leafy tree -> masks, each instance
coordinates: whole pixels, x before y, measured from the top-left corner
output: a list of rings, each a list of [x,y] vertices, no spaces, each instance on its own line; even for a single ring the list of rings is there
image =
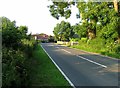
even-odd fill
[[[19,46],[20,46],[22,38],[23,39],[28,38],[28,37],[27,33],[28,29],[26,26],[22,26],[18,27],[16,26],[16,22],[15,21],[11,21],[7,18],[5,17],[0,18],[2,19],[2,42],[3,46],[4,46],[8,48],[14,48],[15,49]]]
[[[59,17],[65,17],[66,19],[70,17],[71,13],[71,8],[70,10],[71,5],[74,5],[76,3],[72,2],[54,2],[53,0],[53,5],[48,6],[50,10],[49,10],[51,14],[54,18],[59,19]]]
[[[19,30],[17,30],[17,28],[15,24],[15,21],[11,22],[8,18],[4,17],[0,18],[2,19],[2,45],[9,48],[10,47],[15,48],[17,47],[19,43],[21,40],[21,36]],[[15,46],[16,46],[16,47],[15,47]]]
[[[53,32],[55,36],[55,39],[58,40],[59,40],[60,35],[59,34],[60,28],[60,24],[56,24],[56,27],[54,27],[54,31]]]
[[[119,26],[120,18],[120,16],[118,15],[113,7],[114,7],[113,3],[105,3],[107,4],[105,9],[104,10],[99,12],[100,15],[101,12],[101,18],[99,15],[100,20],[99,22],[103,25],[101,26],[103,26],[100,34],[101,34],[101,38],[103,36],[106,38],[104,39],[116,40],[118,38],[119,40],[119,33],[120,29],[119,31],[120,24]],[[104,2],[103,4],[105,4]]]
[[[2,75],[3,80],[2,85],[3,88],[11,87],[18,88],[23,86],[27,86],[28,85],[27,81],[28,83],[28,69],[26,67],[26,63],[28,63],[27,61],[28,55],[30,59],[31,54],[32,56],[33,47],[35,43],[35,41],[31,39],[31,35],[29,34],[30,35],[25,34],[27,33],[27,29],[29,29],[25,26],[16,27],[18,26],[16,26],[16,22],[14,21],[10,21],[8,18],[4,17],[0,17],[1,20],[2,18],[2,24],[0,28],[1,31],[2,29],[2,68],[3,72]]]
[[[73,35],[73,33],[74,35],[73,30],[69,22],[62,21],[61,23],[56,25],[56,27],[55,27],[53,32],[55,36],[56,39],[62,41],[60,40],[65,41],[69,41],[69,40]]]
[[[96,30],[97,25],[101,24],[102,26],[103,31],[100,31],[104,33],[105,29],[106,27],[107,29],[108,24],[112,26],[112,24],[116,23],[116,28],[114,27],[113,26],[112,30],[107,30],[112,33],[113,33],[113,34],[118,31],[118,24],[117,24],[119,20],[118,21],[114,19],[117,19],[115,18],[119,19],[119,17],[116,13],[114,9],[114,6],[112,2],[78,2],[77,6],[80,12],[82,20],[83,20],[82,23],[89,23],[87,31],[88,33],[88,38],[92,39],[93,38],[97,35],[96,34],[97,28]],[[109,36],[110,34],[108,33],[107,35]],[[114,33],[112,32],[113,29]]]
[[[26,38],[28,36],[26,35],[28,31],[28,27],[26,26],[21,26],[19,27],[18,28],[18,29],[20,33],[22,36],[22,38]]]
[[[96,34],[96,27],[98,20],[98,13],[100,8],[99,7],[100,3],[96,2],[79,2],[78,1],[77,6],[79,10],[81,19],[82,19],[82,23],[85,23],[82,25],[87,24],[88,27],[85,27],[88,29],[86,29],[88,34],[87,34],[89,39],[95,38]]]
[[[100,37],[106,39],[106,40],[112,38],[112,40],[116,41],[117,39],[119,43],[120,41],[120,23],[119,25],[120,19],[120,8],[119,10],[120,4],[120,0],[118,3],[118,0],[113,0],[113,2],[92,2],[92,0],[88,0],[88,2],[84,0],[80,0],[83,2],[77,2],[76,5],[77,3],[77,7],[79,10],[79,15],[77,15],[78,19],[80,16],[81,20],[81,24],[80,25],[76,25],[76,27],[75,28],[75,24],[73,28],[75,29],[76,35],[77,33],[80,37],[85,36],[89,38],[90,39],[97,38],[95,37]],[[71,9],[70,6],[76,3],[66,2],[54,2],[52,3],[54,4],[49,6],[50,10],[52,16],[58,19],[60,18],[58,17],[65,17],[66,19],[65,11],[67,11]],[[59,28],[56,28],[56,30],[57,32]],[[53,33],[57,35],[57,33],[55,32]],[[66,17],[68,18],[71,16]],[[57,36],[60,37],[60,35]],[[101,28],[98,28],[99,27]]]
[[[54,38],[55,37],[50,35],[48,41],[51,42],[55,42]]]
[[[86,27],[87,29],[86,24],[81,25],[79,24],[78,24],[73,26],[73,30],[75,33],[75,34],[79,35],[79,38],[86,37],[87,37],[87,33],[86,29],[87,31]]]

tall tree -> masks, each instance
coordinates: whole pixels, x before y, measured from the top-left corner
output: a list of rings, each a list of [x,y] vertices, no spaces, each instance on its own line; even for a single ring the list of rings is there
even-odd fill
[[[7,18],[5,17],[0,18],[2,19],[2,42],[3,46],[9,47],[13,47],[16,48],[13,46],[17,46],[18,42],[20,42],[21,38],[21,36],[18,30],[17,31],[17,26],[15,25],[15,21],[11,21]]]
[[[101,34],[103,35],[105,33],[105,36],[110,36],[108,37],[115,35],[118,30],[119,29],[118,26],[118,21],[120,21],[116,19],[120,19],[119,18],[115,12],[113,7],[113,3],[111,2],[78,2],[77,6],[80,12],[81,15],[82,13],[82,21],[83,19],[82,23],[88,23],[87,31],[88,33],[88,38],[92,39],[93,38],[97,35],[96,34],[97,28],[96,30],[97,25],[102,25],[102,28],[100,29],[104,29]],[[109,26],[112,27],[110,31],[110,29]],[[103,31],[106,31],[107,29],[107,33],[105,32]],[[115,38],[117,36],[114,36],[114,37]],[[114,23],[114,27],[113,25]],[[115,26],[116,24],[116,28]],[[114,34],[113,32],[114,30]],[[119,35],[119,32],[118,33]]]
[[[80,37],[78,38],[87,37],[87,28],[86,30],[87,26],[86,24],[79,25],[81,24],[77,24],[73,26],[73,30],[75,33],[76,34]]]
[[[5,17],[1,17],[2,21],[2,45],[9,48],[9,47],[13,47],[14,48],[18,47],[21,41],[21,39],[27,38],[26,32],[27,34],[28,28],[26,26],[22,26],[18,27],[16,26],[16,22],[15,21],[11,21],[7,18]]]
[[[76,3],[72,2],[63,2],[65,1],[61,2],[54,2],[54,0],[52,5],[48,6],[49,8],[49,10],[51,14],[54,18],[59,19],[59,17],[65,17],[66,19],[70,17],[71,15],[71,8],[70,10],[71,5],[74,5]]]
[[[119,5],[120,7],[120,2],[115,2],[118,0],[113,0],[113,2],[94,2],[91,0],[85,1],[87,0],[80,0],[83,2],[77,2],[77,7],[79,10],[80,17],[82,21],[81,22],[82,26],[83,25],[86,25],[86,29],[85,27],[84,30],[86,30],[87,37],[90,39],[92,39],[96,37],[97,36],[98,36],[105,39],[111,38],[112,40],[116,40],[117,37],[120,42],[120,26],[119,21],[120,23],[120,18],[119,11],[120,13]],[[60,17],[65,17],[64,13],[57,12],[57,10],[58,9],[59,9],[63,8],[61,9],[65,10],[65,8],[70,6],[72,4],[58,4],[60,2],[54,3],[53,8],[56,8],[57,8],[56,10],[54,9],[53,10],[54,13],[55,11],[58,17],[62,16]],[[81,29],[76,28],[79,30],[83,29],[81,25]],[[99,29],[96,27],[100,26],[101,28]],[[79,31],[79,32],[83,32],[84,31]],[[60,7],[61,5],[62,7]],[[79,34],[81,33],[77,33]]]
[[[69,22],[62,21],[61,23],[56,25],[56,27],[55,27],[53,32],[55,36],[56,39],[62,41],[69,41],[69,40],[73,35],[73,28],[72,30],[71,26]]]
[[[26,38],[28,36],[26,35],[28,31],[28,27],[26,26],[21,26],[19,27],[18,28],[18,29],[22,37],[22,38]]]

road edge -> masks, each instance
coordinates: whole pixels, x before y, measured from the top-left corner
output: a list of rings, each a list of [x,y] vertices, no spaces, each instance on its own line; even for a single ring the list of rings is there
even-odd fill
[[[99,55],[100,56],[105,57],[110,59],[119,61],[120,59],[113,57],[108,56],[100,54],[100,53],[89,52],[84,50],[79,49],[70,47],[67,48],[69,48],[78,50],[91,54]],[[66,45],[66,47],[67,47],[67,46]]]
[[[52,58],[46,51],[41,44],[40,45],[45,52],[51,60],[53,64],[54,64],[64,77],[73,88],[76,88],[74,85],[70,80],[61,69]]]
[[[108,55],[103,55],[99,53],[90,52],[83,50],[75,48],[69,47],[68,46],[60,45],[61,46],[67,47],[73,49],[78,50],[91,54],[100,55],[98,56],[106,57],[110,59],[120,61],[120,59],[114,57],[106,56]],[[58,45],[57,43],[56,45]]]

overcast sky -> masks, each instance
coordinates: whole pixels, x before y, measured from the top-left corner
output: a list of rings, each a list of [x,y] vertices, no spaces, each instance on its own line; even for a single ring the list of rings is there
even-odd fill
[[[61,18],[60,20],[57,20],[51,16],[48,8],[47,7],[47,6],[52,3],[51,2],[47,0],[0,0],[0,17],[3,16],[7,17],[8,18],[12,21],[15,20],[17,25],[17,26],[24,25],[28,26],[28,31],[29,33],[32,32],[32,34],[39,33],[45,33],[50,35],[54,35],[53,34],[52,32],[56,24],[62,22],[60,21],[65,19]],[[78,23],[79,21],[79,19],[76,19],[76,12],[78,12],[78,9],[74,7],[72,9],[73,14],[72,12],[71,18],[68,19],[67,21],[68,21],[72,24]]]

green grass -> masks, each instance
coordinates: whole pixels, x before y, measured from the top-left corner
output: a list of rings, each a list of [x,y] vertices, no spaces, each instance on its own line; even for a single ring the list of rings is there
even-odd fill
[[[100,50],[97,50],[99,49],[91,46],[86,45],[88,44],[81,44],[79,45],[74,45],[70,47],[75,48],[87,51],[92,52],[100,53]]]
[[[37,86],[41,88],[42,87],[49,86],[49,88],[53,88],[54,85],[54,88],[60,86],[62,86],[64,88],[71,88],[69,84],[63,76],[55,66],[44,51],[43,50],[39,44],[34,51],[33,56],[33,57],[29,59],[30,63],[29,61],[28,65],[30,69],[29,71],[30,75],[29,73],[30,81],[29,79],[31,88],[33,88]]]

